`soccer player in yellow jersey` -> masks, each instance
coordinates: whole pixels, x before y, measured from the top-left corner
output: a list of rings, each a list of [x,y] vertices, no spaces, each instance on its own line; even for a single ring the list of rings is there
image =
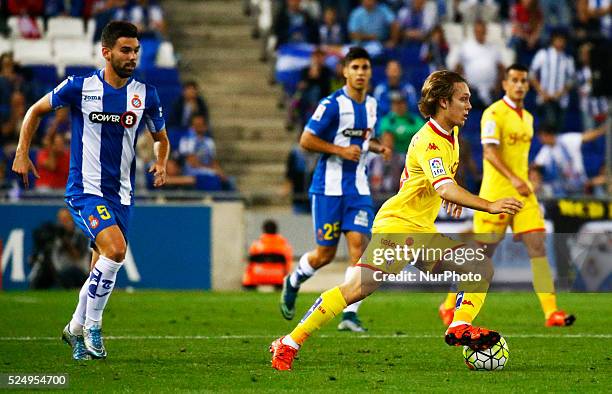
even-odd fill
[[[413,138],[409,147],[400,191],[383,205],[375,218],[372,230],[373,238],[368,247],[370,250],[378,245],[396,245],[397,238],[406,243],[412,238],[422,238],[428,245],[433,244],[455,250],[469,247],[437,233],[434,223],[443,199],[448,202],[451,210],[457,212],[463,206],[496,214],[514,214],[521,210],[522,203],[514,198],[503,198],[492,202],[474,195],[457,185],[454,180],[459,158],[457,137],[458,127],[463,125],[471,108],[469,87],[459,74],[448,71],[436,71],[429,76],[423,85],[419,107],[422,114],[430,119]],[[380,273],[398,273],[409,262],[391,259],[378,264],[367,250],[350,277],[341,285],[322,293],[294,330],[289,334],[274,341],[270,347],[273,368],[280,370],[290,370],[294,359],[300,347],[313,332],[330,321],[348,305],[363,299],[376,290],[380,284]],[[488,348],[499,340],[500,336],[497,332],[472,326],[471,323],[481,308],[492,273],[490,264],[481,264],[486,282],[479,292],[464,292],[454,320],[446,331],[445,340],[449,345],[464,345],[476,348]],[[415,264],[421,270],[432,272],[439,270],[446,261],[420,261]],[[456,271],[467,272],[467,267],[450,262]]]
[[[509,224],[516,238],[520,238],[525,245],[531,260],[534,288],[540,301],[545,317],[545,326],[568,326],[574,323],[575,317],[559,310],[557,306],[553,279],[546,256],[544,219],[528,178],[528,156],[533,135],[533,117],[523,106],[523,101],[529,87],[527,68],[517,63],[506,68],[505,78],[502,83],[505,96],[490,106],[484,111],[481,122],[481,141],[483,145],[483,179],[479,196],[485,199],[494,199],[504,196],[512,196],[522,201],[525,206],[515,215],[492,215],[485,212],[476,212],[474,216],[474,232],[485,236],[477,236],[482,242],[487,244],[487,255],[492,256],[498,243],[505,233]],[[448,293],[447,299],[440,307],[440,314],[443,320],[451,318],[455,303],[455,294]]]

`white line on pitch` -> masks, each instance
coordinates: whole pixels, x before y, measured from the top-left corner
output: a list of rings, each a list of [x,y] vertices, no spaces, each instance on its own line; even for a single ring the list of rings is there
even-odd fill
[[[209,336],[201,336],[197,335],[191,336],[121,336],[116,336],[105,336],[105,339],[112,340],[233,340],[256,339],[273,339],[280,335],[231,335]],[[315,337],[323,338],[346,339],[419,339],[442,338],[442,335],[425,334],[421,335],[401,335],[379,334],[353,335],[349,334],[345,335],[337,335],[323,334]],[[562,334],[558,335],[548,334],[503,334],[509,338],[560,338],[564,339],[569,338],[609,339],[612,338],[612,334]],[[20,337],[0,337],[0,341],[46,341],[59,340],[59,337],[42,337],[22,336]]]

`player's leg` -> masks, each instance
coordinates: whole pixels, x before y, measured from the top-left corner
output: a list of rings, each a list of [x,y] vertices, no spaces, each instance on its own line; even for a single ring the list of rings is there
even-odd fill
[[[546,238],[544,219],[535,196],[531,194],[525,202],[523,209],[516,214],[513,219],[512,226],[515,236],[521,239],[525,245],[530,259],[532,269],[534,289],[537,295],[544,313],[546,326],[567,326],[573,324],[575,317],[564,312],[558,309],[556,298],[554,280],[547,257],[545,244]]]
[[[545,241],[547,235],[543,232],[529,232],[521,234],[521,238],[527,249],[530,259],[533,277],[533,286],[540,303],[545,316],[545,324],[548,326],[567,326],[572,325],[576,317],[558,309],[557,303],[554,280],[546,254]]]
[[[311,197],[311,202],[315,239],[317,247],[301,256],[298,264],[293,272],[285,277],[283,284],[283,289],[281,294],[280,307],[281,313],[285,319],[290,320],[295,316],[295,303],[300,286],[313,275],[320,268],[330,263],[335,256],[339,240],[341,233],[340,229],[341,217],[341,197],[337,196],[329,196],[314,194]]]
[[[317,330],[329,322],[336,316],[349,304],[360,301],[376,290],[380,283],[374,279],[374,270],[367,267],[357,267],[349,276],[348,280],[342,284],[322,293],[292,332],[274,341],[270,347],[270,351],[273,355],[272,360],[272,367],[279,370],[290,370],[294,358],[302,344]]]
[[[359,267],[354,266],[363,254],[370,240],[366,234],[355,231],[349,231],[345,233],[350,263],[345,272],[345,282],[349,282],[352,275]],[[342,319],[338,326],[339,331],[365,332],[367,330],[362,324],[357,315],[361,300],[347,305],[347,307],[343,310]]]

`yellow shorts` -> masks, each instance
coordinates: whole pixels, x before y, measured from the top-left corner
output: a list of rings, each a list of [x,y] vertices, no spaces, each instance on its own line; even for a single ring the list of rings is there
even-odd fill
[[[533,193],[523,200],[524,206],[516,215],[500,214],[491,214],[477,210],[474,215],[474,232],[479,235],[475,237],[482,242],[491,243],[497,242],[502,238],[506,231],[507,226],[510,225],[515,236],[516,237],[524,233],[539,231],[545,231],[545,222],[536,197]]]
[[[448,251],[457,249],[465,245],[463,241],[453,239],[440,234],[434,226],[430,228],[422,228],[416,227],[398,218],[386,218],[382,220],[374,221],[372,231],[372,238],[363,256],[356,265],[387,273],[399,273],[409,264],[415,264],[420,270],[431,270],[436,264],[445,259]]]

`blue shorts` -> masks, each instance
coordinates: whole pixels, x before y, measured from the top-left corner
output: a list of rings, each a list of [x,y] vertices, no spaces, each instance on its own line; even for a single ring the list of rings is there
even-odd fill
[[[90,239],[93,247],[97,236],[101,231],[113,225],[118,225],[127,243],[127,234],[132,212],[132,206],[128,206],[113,202],[102,197],[88,194],[68,197],[65,200],[75,223],[84,233]]]
[[[342,232],[354,231],[371,236],[371,230],[374,216],[371,197],[367,195],[331,196],[314,193],[310,195],[315,237],[317,244],[323,246],[333,246],[337,245]]]

